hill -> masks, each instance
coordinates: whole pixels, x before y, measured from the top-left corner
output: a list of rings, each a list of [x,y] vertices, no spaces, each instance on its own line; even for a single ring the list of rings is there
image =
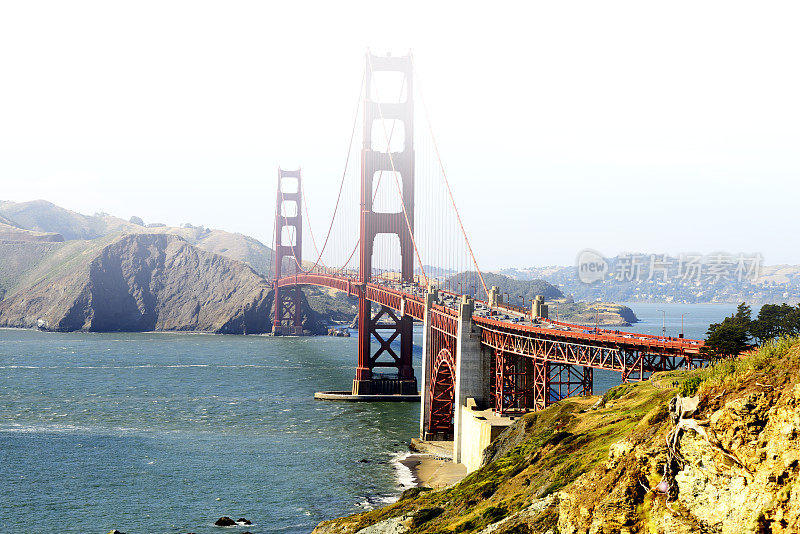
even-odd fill
[[[718,533],[797,533],[800,529],[800,339],[787,339],[767,346],[741,360],[725,360],[712,368],[656,374],[651,381],[614,387],[602,398],[574,398],[561,401],[540,412],[527,414],[506,430],[484,454],[484,466],[454,486],[433,492],[418,488],[406,491],[397,503],[381,509],[321,523],[314,534],[440,533],[445,532],[493,534],[596,533],[648,532],[661,534]]]
[[[539,295],[544,295],[546,300],[565,299],[565,295],[556,287],[543,279],[516,279],[499,273],[488,272],[482,273],[487,289],[496,286],[501,292],[509,294],[510,302],[519,305],[521,301],[520,296],[524,297],[525,301],[529,302]],[[480,288],[477,293],[482,293],[482,283],[476,271],[468,271],[459,275],[450,278],[451,283],[457,283],[461,281],[462,287],[466,286],[465,292],[472,292],[472,288]]]
[[[638,265],[631,265],[631,256],[620,256],[603,259],[608,268],[604,279],[591,283],[581,282],[576,266],[531,267],[522,269],[512,268],[501,270],[500,273],[518,280],[543,279],[580,301],[647,302],[710,303],[729,303],[736,304],[743,302],[753,305],[785,302],[793,304],[800,303],[800,265],[760,265],[755,276],[745,276],[747,272],[739,273],[736,258],[722,257],[726,263],[716,263],[720,258],[715,255],[704,257],[702,267],[695,266],[681,270],[681,258],[656,255],[637,255]],[[650,256],[669,265],[665,270],[657,270],[650,276]]]
[[[503,293],[507,294],[509,300],[512,304],[521,305],[524,297],[525,306],[529,306],[532,300],[538,295],[544,295],[545,299],[549,305],[549,313],[551,318],[578,324],[609,326],[626,326],[639,321],[634,312],[626,306],[605,302],[576,302],[571,295],[566,295],[557,287],[542,279],[520,279],[493,272],[482,273],[484,281],[489,289],[494,285]],[[473,288],[482,288],[480,280],[476,272],[467,272],[450,279],[453,283],[461,282],[463,288],[466,284],[469,292],[473,292]],[[482,290],[477,293],[482,294]]]
[[[106,214],[85,215],[65,209],[43,200],[20,203],[0,200],[0,224],[12,225],[22,231],[47,234],[59,234],[65,241],[78,240],[87,241],[115,234],[130,233],[159,233],[177,235],[200,248],[248,263],[258,272],[266,276],[271,276],[273,259],[272,250],[255,239],[238,233],[234,233],[187,224],[181,227],[171,227],[158,223],[146,225],[137,217],[133,217],[132,221],[138,220],[143,223],[131,222]],[[2,234],[2,226],[0,226],[0,240],[6,239]]]
[[[28,275],[27,288],[0,302],[0,326],[37,328],[59,331],[196,331],[220,333],[263,333],[271,331],[272,291],[268,281],[244,263],[202,250],[175,235],[137,233],[86,242],[75,242],[58,250],[43,261]],[[309,310],[304,326],[313,333],[321,333],[325,330],[319,317]]]
[[[88,240],[104,236],[113,233],[129,230],[132,225],[124,220],[105,214],[97,214],[93,216],[84,215],[65,209],[43,200],[36,200],[31,202],[17,203],[6,201],[0,201],[0,216],[13,221],[18,227],[35,232],[52,233],[60,234],[66,240]]]
[[[0,300],[17,296],[22,299],[27,295],[40,292],[41,284],[58,280],[62,283],[67,275],[81,269],[106,247],[123,236],[136,235],[148,235],[175,236],[200,250],[246,264],[265,279],[267,286],[272,276],[274,256],[272,250],[254,238],[237,233],[186,224],[181,227],[171,227],[156,223],[146,225],[139,217],[132,217],[130,222],[105,214],[85,215],[67,210],[45,201],[19,203],[0,201]],[[303,288],[304,298],[314,319],[310,324],[314,333],[324,333],[322,322],[350,322],[356,311],[354,304],[347,297],[318,288]],[[17,310],[18,320],[21,311]]]
[[[17,226],[0,222],[0,240],[5,241],[30,242],[64,242],[64,237],[57,233],[39,232],[24,229]]]

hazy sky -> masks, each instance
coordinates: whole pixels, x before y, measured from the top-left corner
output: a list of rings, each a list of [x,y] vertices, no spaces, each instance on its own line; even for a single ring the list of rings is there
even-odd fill
[[[147,1],[49,2],[0,0],[0,199],[20,201],[42,198],[84,213],[104,211],[127,218],[135,214],[149,222],[192,223],[242,232],[271,243],[276,167],[302,165],[316,228],[325,225],[343,164],[366,47],[376,52],[413,50],[445,164],[480,263],[486,268],[572,263],[579,250],[589,247],[610,255],[620,252],[761,252],[767,264],[800,263],[798,211],[800,196],[800,68],[800,5],[796,2],[606,2],[253,2]]]

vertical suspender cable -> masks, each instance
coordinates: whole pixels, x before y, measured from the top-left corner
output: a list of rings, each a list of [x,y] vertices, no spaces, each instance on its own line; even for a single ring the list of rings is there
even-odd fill
[[[420,94],[433,145],[436,155],[452,205],[455,211],[456,217],[462,233],[466,242],[473,264],[475,267],[488,300],[488,290],[482,273],[479,267],[464,227],[456,204],[447,177],[432,128],[428,111],[421,88],[420,89]],[[411,55],[412,69],[414,65],[413,58]],[[416,81],[420,85],[418,80]]]

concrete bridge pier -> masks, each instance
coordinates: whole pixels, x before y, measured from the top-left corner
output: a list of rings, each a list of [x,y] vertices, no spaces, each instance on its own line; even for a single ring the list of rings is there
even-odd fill
[[[467,431],[467,419],[472,417],[471,412],[481,408],[485,409],[490,406],[490,383],[491,367],[489,358],[485,357],[481,347],[479,329],[474,326],[472,318],[475,303],[470,299],[465,298],[459,308],[456,359],[454,411],[454,433],[453,460],[458,463],[466,464],[466,457],[465,450],[474,448],[469,446],[476,438],[475,434]],[[467,406],[467,399],[471,399],[470,406]]]
[[[511,423],[511,418],[494,415],[491,406],[491,362],[489,353],[481,349],[480,331],[473,322],[474,302],[465,296],[458,309],[456,337],[454,341],[455,357],[453,379],[453,442],[452,457],[454,462],[466,465],[469,472],[479,468],[483,450]],[[438,300],[438,293],[434,290],[426,293],[422,367],[422,389],[420,393],[420,439],[425,440],[448,439],[441,434],[431,431],[430,420],[433,397],[431,390],[434,361],[436,357],[431,327],[432,307]]]

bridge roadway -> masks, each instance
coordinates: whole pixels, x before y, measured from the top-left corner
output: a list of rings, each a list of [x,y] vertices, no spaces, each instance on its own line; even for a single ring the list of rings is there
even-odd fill
[[[657,336],[584,326],[532,317],[524,309],[499,303],[492,310],[487,303],[476,299],[472,322],[482,330],[481,341],[483,345],[521,355],[560,363],[620,372],[624,381],[636,378],[641,379],[651,372],[698,366],[702,361],[699,351],[704,341],[681,338]],[[392,282],[360,284],[355,278],[318,273],[300,273],[282,278],[278,281],[278,287],[289,287],[297,285],[312,285],[335,289],[357,298],[362,297],[419,321],[425,321],[425,289],[416,285]],[[456,321],[461,296],[442,291],[435,309],[441,314],[452,317]],[[454,332],[453,324],[444,327]],[[636,354],[635,359],[628,358],[627,354]]]
[[[480,430],[487,422],[476,409],[487,409],[499,416],[510,416],[544,408],[556,401],[572,396],[592,394],[594,368],[619,372],[623,382],[644,380],[653,372],[695,367],[704,363],[699,351],[703,343],[696,340],[669,338],[588,327],[534,317],[526,310],[505,304],[470,300],[449,292],[424,289],[415,284],[392,281],[360,283],[356,278],[319,273],[300,273],[275,280],[277,288],[310,285],[332,288],[390,309],[396,317],[410,317],[424,324],[420,394],[420,438],[427,440],[453,440],[453,461],[476,467],[487,443],[484,438],[493,435],[494,429]],[[398,390],[400,377],[395,378],[372,375],[373,382],[379,382],[380,391]],[[379,352],[387,351],[399,334],[398,329],[388,338],[376,336],[381,345]],[[371,362],[375,368],[396,366],[393,361],[376,361]]]

